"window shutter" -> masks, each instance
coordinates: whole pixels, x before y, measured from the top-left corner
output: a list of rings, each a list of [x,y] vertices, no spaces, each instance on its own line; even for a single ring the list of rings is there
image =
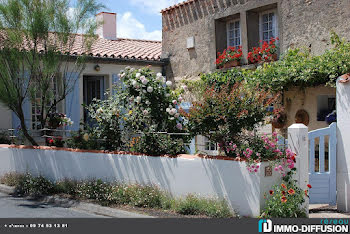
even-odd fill
[[[112,94],[113,96],[116,92],[115,88],[113,87],[120,84],[121,82],[120,83],[120,79],[118,75],[119,74],[112,74]]]
[[[67,126],[67,130],[69,130],[78,131],[80,127],[80,102],[79,77],[79,73],[73,72],[71,73],[67,73],[65,74],[65,78],[69,88],[73,86],[73,87],[66,97],[65,102],[65,113],[69,119],[70,118],[73,122],[73,125],[69,126]]]

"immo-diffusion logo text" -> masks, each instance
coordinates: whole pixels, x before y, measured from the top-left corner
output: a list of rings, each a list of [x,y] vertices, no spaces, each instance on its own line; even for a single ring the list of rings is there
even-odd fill
[[[320,223],[321,224],[273,224],[271,220],[267,219],[260,219],[258,222],[258,229],[260,233],[272,233],[270,232],[279,233],[315,233],[313,232],[322,233],[349,233],[348,220],[342,219],[322,219]]]
[[[261,219],[261,221],[260,219],[258,223],[259,225],[259,232],[271,232],[273,227],[272,225],[272,221],[268,219],[267,220],[265,219]]]

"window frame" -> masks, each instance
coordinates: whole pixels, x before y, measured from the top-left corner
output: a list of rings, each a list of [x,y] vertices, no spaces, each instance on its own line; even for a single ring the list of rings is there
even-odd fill
[[[267,14],[274,13],[274,18],[272,22],[274,23],[275,27],[275,38],[278,37],[279,33],[278,28],[278,18],[277,9],[271,9],[269,10],[263,11],[259,13],[259,41],[261,46],[264,41],[263,40],[263,15]],[[269,38],[267,42],[271,41],[270,40],[270,38]]]
[[[241,25],[240,18],[235,18],[237,19],[233,19],[226,22],[226,26],[227,40],[227,47],[232,46],[230,45],[230,41],[229,32],[231,31],[230,28],[230,24],[233,23],[239,22],[239,37],[240,44],[238,45],[231,45],[237,47],[237,46],[241,46],[242,44],[242,37],[241,39],[242,34],[241,29]],[[235,39],[238,38],[238,37],[234,37]]]

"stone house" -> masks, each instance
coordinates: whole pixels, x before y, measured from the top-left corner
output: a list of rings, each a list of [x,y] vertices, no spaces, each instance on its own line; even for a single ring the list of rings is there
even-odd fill
[[[265,41],[272,37],[279,37],[280,54],[289,48],[298,47],[306,47],[314,54],[320,54],[330,46],[330,33],[333,29],[341,37],[350,37],[350,25],[347,20],[350,16],[350,0],[337,1],[321,0],[189,0],[162,10],[163,30],[163,38],[162,57],[168,59],[169,63],[166,70],[167,77],[176,81],[184,79],[196,79],[202,73],[217,71],[215,63],[217,53],[222,51],[229,46],[241,45],[244,57],[246,58],[249,50],[254,47],[259,46],[260,40]],[[284,94],[288,120],[287,127],[293,123],[298,110],[305,110],[309,118],[309,130],[329,126],[322,118],[322,113],[333,111],[335,100],[335,88],[320,86],[301,90],[297,87],[292,88]]]
[[[73,91],[67,97],[65,101],[60,103],[57,111],[65,114],[73,120],[74,124],[68,128],[71,130],[78,130],[80,122],[86,118],[86,114],[81,104],[89,104],[93,98],[103,99],[105,92],[111,88],[113,84],[117,83],[119,80],[118,74],[127,66],[138,68],[150,65],[155,72],[162,72],[164,63],[161,59],[161,41],[142,40],[118,38],[116,31],[116,13],[101,12],[96,16],[97,20],[103,20],[103,24],[98,28],[97,33],[99,37],[92,47],[85,70],[77,77],[78,81],[75,84]],[[40,124],[38,111],[35,102],[26,102],[23,107],[25,111],[25,120],[28,128],[32,131],[38,130]],[[0,129],[6,130],[11,128],[15,129],[19,127],[20,123],[18,119],[13,112],[7,109],[0,104]],[[77,35],[77,39],[70,54],[73,57],[81,55],[82,51],[79,43],[81,35]],[[68,74],[72,76],[79,74]]]

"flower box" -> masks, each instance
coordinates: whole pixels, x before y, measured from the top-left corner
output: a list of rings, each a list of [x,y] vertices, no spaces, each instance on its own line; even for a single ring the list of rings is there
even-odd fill
[[[232,60],[228,61],[228,62],[224,64],[223,68],[228,68],[240,66],[240,61],[238,60]]]

